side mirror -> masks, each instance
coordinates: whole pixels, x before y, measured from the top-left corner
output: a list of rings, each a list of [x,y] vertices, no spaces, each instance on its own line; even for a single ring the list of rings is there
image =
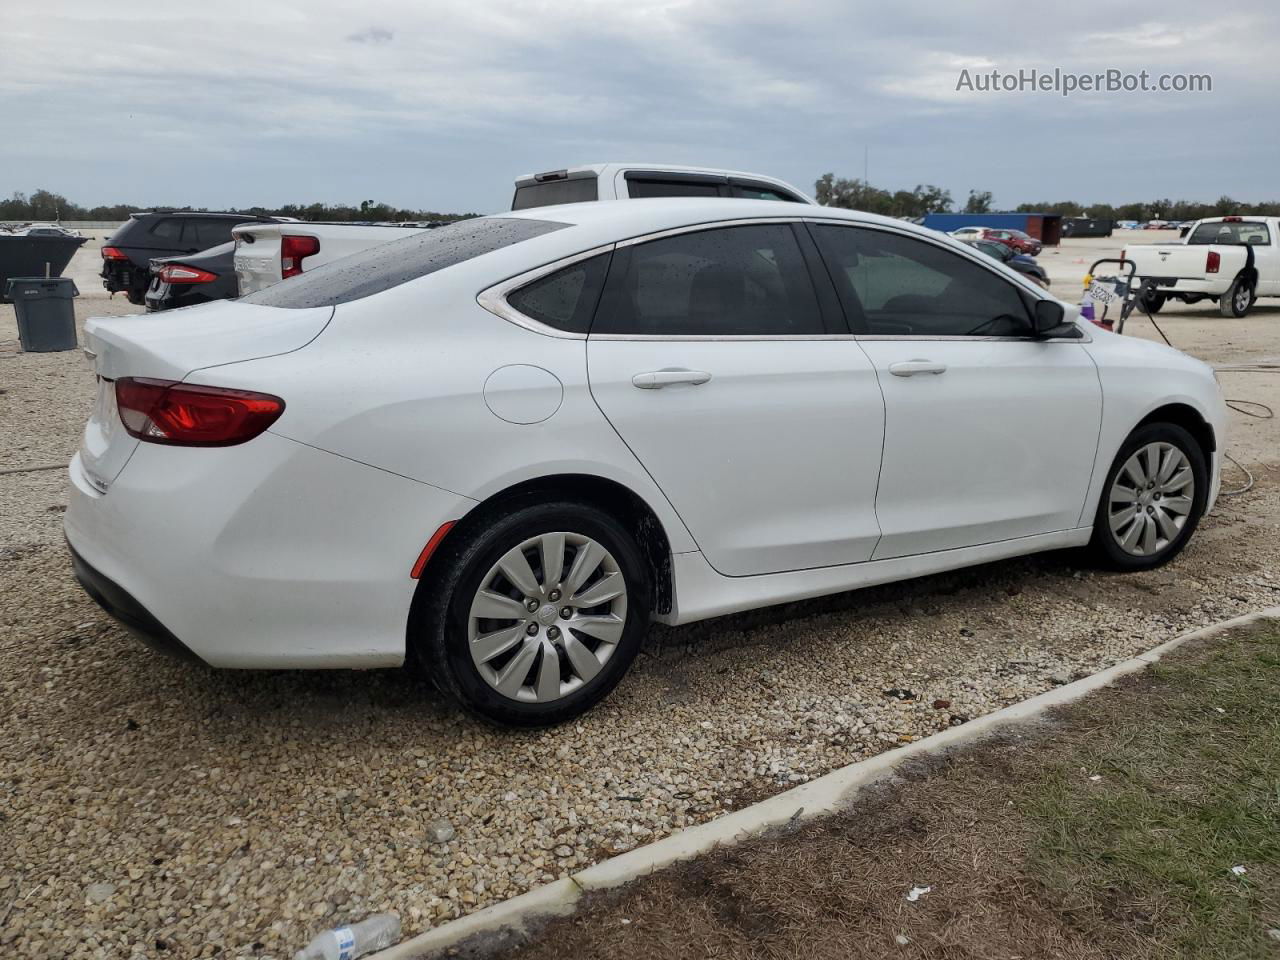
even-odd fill
[[[1062,304],[1056,301],[1043,299],[1036,301],[1033,318],[1033,331],[1035,336],[1045,338],[1065,335],[1070,330],[1075,329],[1074,324],[1067,321],[1065,309]]]

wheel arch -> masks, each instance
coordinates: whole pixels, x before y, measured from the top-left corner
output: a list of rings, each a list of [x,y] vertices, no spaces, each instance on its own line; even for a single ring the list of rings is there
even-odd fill
[[[1189,404],[1175,402],[1165,404],[1154,409],[1133,427],[1129,434],[1147,424],[1159,422],[1173,423],[1187,430],[1199,443],[1207,461],[1211,461],[1211,455],[1217,450],[1217,440],[1213,427],[1197,409]]]
[[[445,539],[454,538],[480,526],[496,513],[509,511],[516,504],[557,499],[566,499],[593,505],[607,512],[625,524],[635,537],[650,573],[652,612],[658,614],[669,613],[673,607],[674,581],[671,543],[668,534],[656,512],[645,499],[620,482],[594,474],[564,473],[530,478],[514,484],[492,494],[479,502],[453,524]],[[427,583],[431,577],[434,554],[421,569],[420,582]]]

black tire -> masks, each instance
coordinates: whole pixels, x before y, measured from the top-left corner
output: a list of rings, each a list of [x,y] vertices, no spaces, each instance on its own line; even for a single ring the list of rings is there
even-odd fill
[[[1205,453],[1196,439],[1183,427],[1170,423],[1150,423],[1137,428],[1121,447],[1106,477],[1096,513],[1090,548],[1101,565],[1124,571],[1137,571],[1153,569],[1169,561],[1183,549],[1198,525],[1207,501],[1210,476]],[[1155,442],[1167,443],[1176,447],[1186,458],[1191,468],[1194,484],[1191,508],[1180,530],[1164,546],[1147,556],[1135,556],[1120,545],[1111,525],[1110,493],[1117,476],[1134,453]]]
[[[1237,277],[1227,291],[1219,300],[1219,307],[1220,315],[1227,318],[1241,318],[1247,315],[1256,299],[1251,285],[1242,277]]]
[[[1154,314],[1159,313],[1167,301],[1166,294],[1154,293],[1142,298],[1141,305],[1146,312],[1150,314]]]
[[[648,627],[651,590],[647,566],[632,535],[614,517],[594,505],[569,501],[518,504],[510,512],[492,515],[455,538],[447,537],[418,590],[410,625],[409,652],[411,659],[443,690],[470,711],[495,724],[534,727],[558,724],[582,714],[608,695],[624,675],[637,654]],[[473,661],[468,646],[468,620],[471,602],[486,575],[505,553],[529,538],[558,531],[580,534],[606,548],[616,562],[626,588],[626,617],[620,640],[597,674],[573,691],[547,703],[527,702],[507,697],[490,685]]]

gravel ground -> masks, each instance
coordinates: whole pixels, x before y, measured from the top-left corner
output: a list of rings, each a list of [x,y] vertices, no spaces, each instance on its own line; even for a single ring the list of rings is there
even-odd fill
[[[1280,433],[1275,422],[1235,417],[1232,451],[1260,478],[1255,491],[1222,502],[1178,563],[1148,574],[1120,577],[1079,569],[1072,555],[1045,555],[673,629],[655,628],[628,679],[605,704],[575,723],[548,731],[515,733],[491,729],[464,716],[398,671],[318,673],[220,673],[161,659],[119,629],[73,584],[61,542],[64,479],[59,471],[0,476],[0,823],[0,947],[22,957],[287,957],[319,929],[381,910],[397,910],[412,934],[754,799],[1117,662],[1189,628],[1276,603],[1280,592]],[[92,399],[92,381],[79,354],[17,355],[11,307],[0,309],[0,468],[68,459]],[[1175,341],[1215,362],[1280,356],[1280,310],[1270,308],[1242,321],[1220,321],[1205,311],[1173,311],[1161,323]],[[1223,374],[1229,394],[1278,403],[1275,375]],[[121,301],[83,298],[80,315],[133,310]],[[435,843],[433,823],[444,819],[457,836]]]

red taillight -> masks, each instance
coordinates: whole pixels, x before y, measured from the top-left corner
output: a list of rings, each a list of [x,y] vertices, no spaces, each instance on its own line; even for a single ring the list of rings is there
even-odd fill
[[[1205,268],[1207,273],[1218,273],[1220,268],[1220,254],[1215,251],[1208,251],[1206,258],[1206,266]]]
[[[141,440],[163,444],[191,446],[228,446],[245,442],[261,434],[282,414],[285,405],[281,397],[249,391],[182,383],[168,380],[126,377],[115,380],[116,401],[121,420],[129,434]]]
[[[111,246],[105,246],[101,248],[101,255],[104,260],[129,260],[128,256],[118,248]]]
[[[1223,222],[1242,222],[1242,217],[1238,216],[1227,216],[1223,218]]]
[[[293,235],[281,235],[281,270],[282,278],[286,278],[302,273],[302,260],[319,252],[320,248],[319,239],[313,236]]]
[[[158,277],[163,281],[172,284],[198,284],[207,283],[218,279],[216,274],[185,265],[170,264],[162,267],[157,273]]]

